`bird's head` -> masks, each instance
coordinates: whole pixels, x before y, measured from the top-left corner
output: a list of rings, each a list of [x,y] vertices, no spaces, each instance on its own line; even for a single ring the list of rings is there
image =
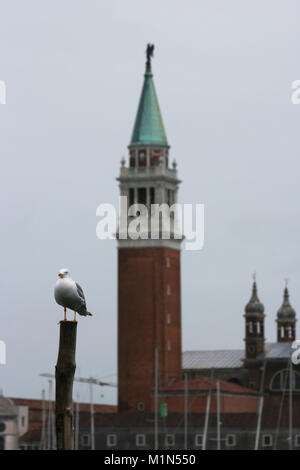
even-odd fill
[[[61,269],[58,274],[59,277],[61,278],[65,278],[70,277],[70,273],[68,269]]]

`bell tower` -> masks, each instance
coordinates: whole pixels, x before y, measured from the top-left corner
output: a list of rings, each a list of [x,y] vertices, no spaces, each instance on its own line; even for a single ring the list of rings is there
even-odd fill
[[[148,44],[146,67],[143,86],[129,149],[128,166],[123,158],[121,162],[119,181],[120,194],[127,202],[128,207],[121,207],[121,217],[126,220],[125,225],[128,233],[121,233],[119,226],[118,240],[118,411],[140,410],[150,411],[153,407],[153,395],[155,380],[155,350],[158,355],[158,386],[164,386],[182,378],[181,322],[180,249],[182,238],[174,237],[174,214],[170,216],[171,229],[170,236],[166,237],[160,221],[155,232],[151,231],[153,218],[151,210],[154,205],[163,205],[170,207],[177,202],[178,181],[176,163],[169,169],[169,147],[154,86],[151,62],[154,46]],[[137,223],[140,213],[145,208],[144,224],[138,236],[130,234],[129,225]],[[138,211],[131,211],[131,207],[138,207]]]
[[[249,386],[257,390],[259,390],[262,377],[261,374],[259,364],[261,364],[264,356],[264,347],[265,343],[264,330],[264,320],[265,316],[264,311],[264,307],[258,297],[256,280],[254,274],[253,279],[252,294],[250,299],[245,308],[245,359],[244,363],[248,370],[248,380]]]
[[[277,342],[292,342],[295,340],[296,320],[296,315],[295,311],[290,304],[289,299],[289,294],[287,286],[284,288],[283,302],[280,308],[277,313]]]
[[[252,359],[256,359],[258,355],[264,353],[264,345],[265,341],[264,334],[264,307],[258,298],[256,281],[254,275],[254,280],[252,288],[252,294],[250,299],[248,303],[245,308],[245,353],[245,358],[250,360]]]

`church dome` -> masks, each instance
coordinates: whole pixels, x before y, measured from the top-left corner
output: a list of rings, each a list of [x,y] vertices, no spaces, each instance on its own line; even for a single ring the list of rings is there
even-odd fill
[[[295,311],[292,307],[289,302],[289,293],[287,287],[284,290],[283,302],[280,308],[277,313],[277,316],[278,320],[294,320],[296,315]]]
[[[252,314],[259,315],[263,315],[264,313],[264,306],[260,301],[257,295],[257,289],[256,282],[253,282],[252,293],[252,295],[250,299],[245,308],[246,315]]]

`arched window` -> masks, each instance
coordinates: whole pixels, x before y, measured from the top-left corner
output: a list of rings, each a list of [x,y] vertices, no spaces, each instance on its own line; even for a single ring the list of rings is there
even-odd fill
[[[270,390],[277,391],[289,390],[290,388],[290,373],[288,369],[284,369],[284,370],[279,371],[275,374],[271,380]],[[293,371],[292,374],[292,390],[295,390],[300,391],[300,373]]]

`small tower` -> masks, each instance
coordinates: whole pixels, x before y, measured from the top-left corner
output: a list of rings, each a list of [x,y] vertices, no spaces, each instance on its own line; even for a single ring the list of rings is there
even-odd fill
[[[255,276],[252,289],[252,295],[248,303],[245,308],[245,324],[246,328],[245,333],[245,343],[246,347],[245,356],[246,359],[256,359],[258,355],[264,353],[264,344],[265,340],[264,335],[264,306],[260,301],[257,294],[257,288]]]
[[[151,411],[153,407],[153,397],[156,373],[158,377],[158,387],[165,386],[182,378],[181,319],[180,254],[181,239],[176,239],[171,228],[171,237],[165,238],[159,222],[156,237],[152,237],[150,230],[152,218],[151,209],[154,204],[170,206],[177,202],[178,181],[176,165],[169,169],[169,147],[154,86],[151,65],[151,58],[154,46],[148,45],[146,67],[143,86],[129,149],[129,165],[122,159],[119,180],[120,195],[127,199],[129,208],[139,204],[148,209],[145,222],[141,231],[142,236],[136,239],[126,236],[119,226],[118,239],[118,411]],[[125,221],[125,232],[136,218],[132,213],[128,214],[127,209],[121,208],[121,219]],[[155,358],[158,354],[157,368],[155,368]]]
[[[289,294],[287,286],[284,288],[283,302],[280,308],[277,313],[277,342],[292,342],[295,340],[296,320],[296,315],[295,311],[291,306],[289,302]]]

